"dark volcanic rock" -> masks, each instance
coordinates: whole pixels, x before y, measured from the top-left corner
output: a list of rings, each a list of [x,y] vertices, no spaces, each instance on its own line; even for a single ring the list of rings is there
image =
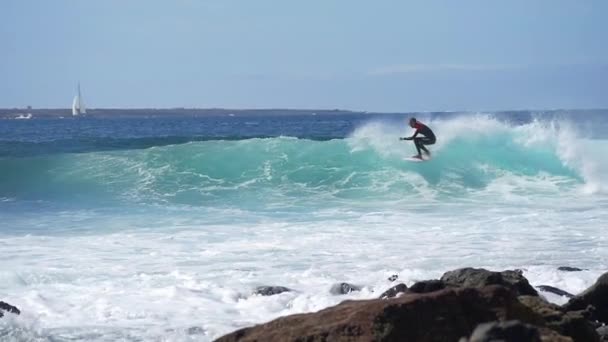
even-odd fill
[[[293,291],[290,289],[285,287],[279,286],[259,286],[254,290],[253,294],[255,294],[265,296],[269,296],[279,294],[284,292],[288,292]]]
[[[305,341],[309,342],[320,341],[413,341],[425,342],[436,341],[458,341],[461,337],[468,336],[478,324],[498,320],[517,320],[531,324],[543,324],[543,319],[518,301],[511,290],[501,286],[489,286],[482,288],[469,288],[447,289],[426,294],[405,294],[401,297],[390,300],[345,301],[338,305],[315,313],[293,315],[276,319],[270,322],[249,328],[242,329],[222,337],[217,340],[221,342],[238,341]]]
[[[360,291],[361,287],[347,283],[338,283],[333,285],[330,289],[330,293],[336,295],[341,295],[351,293],[349,292]]]
[[[540,297],[534,296],[519,296],[519,301],[544,318],[547,327],[563,335],[571,337],[576,342],[591,342],[600,341],[595,330],[595,326],[587,319],[588,315],[585,311],[575,311],[567,312],[563,311],[561,307],[546,301]]]
[[[558,288],[552,286],[546,285],[540,285],[536,287],[542,291],[552,293],[560,296],[564,296],[570,298],[574,297],[574,295],[567,292]]]
[[[570,311],[565,313],[560,322],[554,323],[549,323],[548,326],[554,330],[559,332],[563,335],[572,337],[574,342],[599,342],[600,340],[594,325],[587,319],[587,314],[583,311]]]
[[[542,298],[537,296],[519,296],[518,298],[520,302],[531,309],[542,317],[543,317],[546,322],[559,321],[563,315],[563,312],[560,306],[550,303]]]
[[[394,274],[395,275],[391,275],[387,280],[392,282],[398,279],[398,275]]]
[[[424,281],[421,281],[414,284],[408,289],[408,292],[415,293],[428,293],[438,291],[443,289],[446,287],[444,282],[440,280],[428,280]]]
[[[594,318],[604,323],[608,323],[608,272],[599,277],[595,284],[580,294],[570,299],[571,300],[562,307],[567,311],[582,310],[586,309],[588,305],[592,305],[595,309]]]
[[[598,333],[601,342],[608,342],[608,326],[603,326],[599,328],[595,331]]]
[[[489,285],[501,285],[513,290],[519,295],[529,295],[538,296],[537,292],[529,283],[520,270],[509,270],[501,272],[494,272],[483,269],[467,268],[463,268],[447,272],[440,278],[447,286],[468,287],[483,287]]]
[[[405,284],[401,283],[399,284],[394,286],[390,288],[381,294],[379,298],[382,299],[392,298],[396,296],[397,296],[397,294],[406,292],[408,288]]]
[[[582,271],[584,270],[579,268],[573,267],[565,266],[561,266],[557,268],[560,271],[569,272],[573,272]]]
[[[0,301],[0,317],[3,317],[3,313],[4,311],[18,315],[20,314],[20,310],[16,307],[7,303]]]
[[[509,321],[505,322],[493,322],[481,324],[475,329],[468,342],[490,342],[494,341],[509,342],[541,342],[540,332],[536,327],[516,321]]]

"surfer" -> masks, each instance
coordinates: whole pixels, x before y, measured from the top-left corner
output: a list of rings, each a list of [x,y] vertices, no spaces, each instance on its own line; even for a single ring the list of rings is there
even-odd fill
[[[410,127],[417,129],[414,134],[410,137],[403,137],[399,140],[414,140],[414,141],[418,154],[412,158],[422,159],[422,155],[421,150],[425,152],[426,155],[430,157],[431,153],[425,146],[435,144],[436,140],[435,134],[433,132],[429,127],[418,121],[414,118],[410,118],[409,123]],[[420,133],[425,137],[416,137]]]

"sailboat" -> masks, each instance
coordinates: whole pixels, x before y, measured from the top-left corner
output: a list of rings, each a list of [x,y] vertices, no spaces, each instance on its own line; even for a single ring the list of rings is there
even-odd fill
[[[73,116],[77,116],[82,114],[86,114],[86,108],[81,94],[80,83],[78,83],[78,92],[76,96],[74,98],[72,106],[72,112]]]

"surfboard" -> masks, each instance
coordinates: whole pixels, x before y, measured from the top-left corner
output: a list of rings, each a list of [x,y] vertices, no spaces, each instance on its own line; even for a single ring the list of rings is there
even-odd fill
[[[407,157],[403,159],[403,160],[411,162],[424,162],[429,160],[431,160],[427,158],[429,157],[424,158],[424,156],[421,160],[421,158],[409,157]]]

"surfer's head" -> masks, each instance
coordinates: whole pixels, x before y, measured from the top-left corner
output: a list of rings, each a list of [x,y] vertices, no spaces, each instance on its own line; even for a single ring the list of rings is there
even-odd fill
[[[412,118],[409,119],[409,123],[410,127],[414,128],[417,121],[416,119],[412,117]]]

